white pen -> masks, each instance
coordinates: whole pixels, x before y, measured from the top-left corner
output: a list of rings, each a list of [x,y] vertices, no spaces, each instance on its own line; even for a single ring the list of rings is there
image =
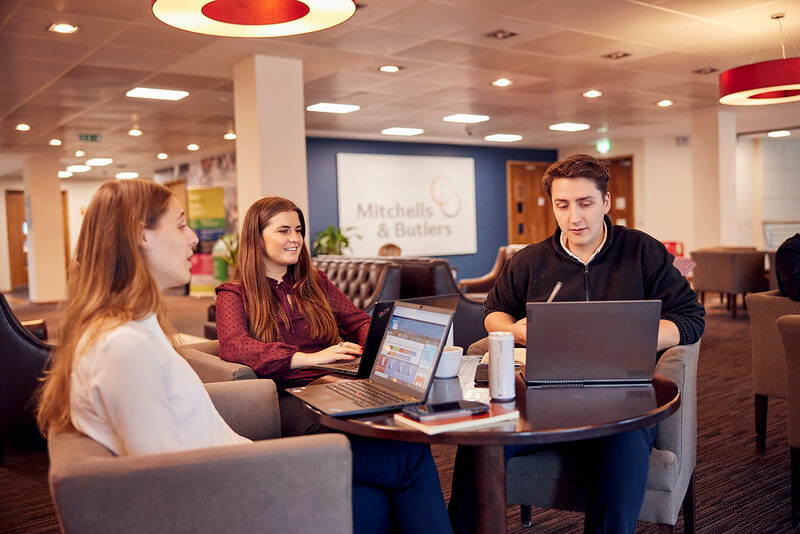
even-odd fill
[[[546,302],[548,303],[552,302],[560,290],[562,286],[562,282],[558,281],[555,285],[553,289]]]

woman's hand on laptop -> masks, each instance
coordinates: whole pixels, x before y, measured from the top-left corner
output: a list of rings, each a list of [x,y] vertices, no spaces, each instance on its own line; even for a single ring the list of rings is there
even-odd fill
[[[343,341],[315,353],[304,353],[298,352],[293,355],[291,362],[291,368],[296,368],[329,363],[337,361],[349,361],[354,359],[362,354],[362,349],[358,344]]]

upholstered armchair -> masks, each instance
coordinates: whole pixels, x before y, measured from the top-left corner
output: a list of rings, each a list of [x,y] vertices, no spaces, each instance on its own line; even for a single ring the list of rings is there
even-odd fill
[[[800,314],[800,303],[780,295],[779,290],[765,292],[749,294],[746,298],[750,319],[752,351],[752,373],[755,414],[755,428],[756,438],[755,445],[757,453],[763,454],[766,446],[766,426],[769,397],[778,398],[787,398],[787,380],[785,359],[776,322],[778,318],[785,315]]]
[[[727,296],[732,315],[736,318],[737,308],[737,295],[765,291],[768,287],[768,281],[765,275],[764,264],[765,252],[745,247],[716,247],[691,251],[691,258],[697,263],[693,270],[692,287],[700,293],[701,302],[705,303],[705,291],[718,292]]]
[[[12,432],[21,428],[34,427],[32,397],[39,384],[39,380],[45,368],[47,360],[53,347],[43,342],[36,337],[19,322],[2,294],[0,294],[0,344],[3,348],[0,352],[0,464],[2,464],[7,436]]]
[[[250,367],[237,363],[222,360],[219,356],[220,347],[218,339],[210,341],[187,345],[180,347],[178,351],[186,360],[204,383],[224,382],[251,379],[256,379],[257,375]]]
[[[674,533],[679,511],[683,508],[685,533],[692,534],[695,526],[694,473],[696,458],[697,414],[696,416],[697,394],[696,380],[700,341],[692,345],[683,345],[670,348],[660,358],[655,372],[675,382],[681,391],[681,403],[678,411],[660,423],[655,444],[651,454],[647,486],[639,520],[658,523],[663,531]],[[579,477],[571,476],[570,466],[575,464],[568,454],[555,449],[511,459],[507,467],[507,496],[509,504],[520,504],[523,525],[530,526],[531,506],[583,511],[586,490]]]
[[[476,278],[462,279],[458,285],[460,290],[467,294],[472,293],[486,293],[490,291],[505,264],[515,253],[528,245],[522,244],[510,244],[499,248],[497,257],[491,270],[482,276]]]
[[[126,533],[221,533],[232,534],[257,532],[306,533],[318,530],[324,525],[324,532],[346,534],[352,532],[352,458],[347,438],[339,433],[278,439],[280,428],[275,386],[271,380],[249,380],[208,385],[207,389],[217,409],[234,430],[256,442],[173,453],[118,457],[89,437],[74,431],[54,433],[49,438],[50,470],[49,481],[54,504],[64,532],[85,534]]]
[[[800,382],[800,315],[787,315],[777,319],[777,324],[780,334],[785,355],[788,383],[794,386],[787,389],[788,403],[788,435],[790,451],[791,489],[792,501],[792,524],[795,528],[800,526],[800,390],[797,386]]]

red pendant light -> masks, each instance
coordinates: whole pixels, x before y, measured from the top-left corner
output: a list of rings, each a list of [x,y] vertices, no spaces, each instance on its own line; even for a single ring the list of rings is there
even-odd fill
[[[737,105],[746,106],[775,104],[800,101],[800,57],[786,58],[783,42],[781,21],[784,17],[784,13],[776,13],[770,17],[778,23],[782,53],[782,59],[749,64],[728,70],[719,74],[719,102],[728,105]]]
[[[347,20],[354,14],[356,7],[355,0],[152,0],[152,11],[159,20],[177,28],[197,33],[230,37],[276,37],[308,33],[328,28],[339,24]]]
[[[795,57],[751,64],[742,66],[723,72],[719,75],[719,102],[728,105],[764,105],[800,101],[800,57]]]

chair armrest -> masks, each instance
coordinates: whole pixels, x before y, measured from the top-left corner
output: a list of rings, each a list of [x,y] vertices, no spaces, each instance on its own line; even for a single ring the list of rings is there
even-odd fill
[[[681,395],[681,404],[677,411],[658,425],[658,432],[655,445],[655,449],[672,451],[676,455],[682,469],[693,469],[696,461],[696,439],[697,417],[696,413],[697,397],[697,390],[696,381],[700,342],[690,345],[679,345],[666,350],[661,357],[656,367],[655,372],[671,380],[679,387]]]
[[[194,349],[187,348],[183,348],[181,352],[183,356],[204,383],[246,380],[258,378],[252,369],[244,365],[223,360],[217,356]]]
[[[207,384],[206,388],[215,407],[220,414],[235,432],[252,440],[259,440],[280,437],[280,416],[276,386],[272,380],[266,379],[258,379],[245,381],[225,382]]]
[[[265,529],[276,532],[312,532],[324,524],[326,532],[352,533],[351,454],[347,438],[337,433],[281,439],[163,454],[122,457],[114,457],[96,442],[74,431],[51,436],[51,460],[50,483],[54,501],[65,532],[96,533],[117,532],[179,533],[259,532]]]

